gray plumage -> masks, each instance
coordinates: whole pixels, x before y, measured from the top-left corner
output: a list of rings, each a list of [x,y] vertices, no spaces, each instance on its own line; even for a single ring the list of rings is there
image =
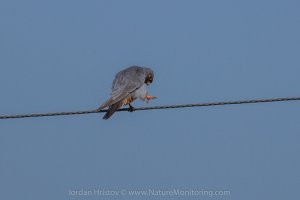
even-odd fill
[[[136,99],[146,100],[147,93],[146,86],[152,83],[154,77],[154,73],[151,69],[146,67],[132,66],[121,71],[117,73],[113,81],[112,87],[111,98],[100,106],[98,110],[101,110],[108,106],[109,108],[107,112],[103,119],[107,119],[117,110],[124,105],[129,104]]]

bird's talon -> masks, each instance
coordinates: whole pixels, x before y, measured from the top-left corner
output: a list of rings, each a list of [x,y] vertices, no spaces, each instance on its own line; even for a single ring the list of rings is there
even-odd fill
[[[148,101],[154,99],[158,97],[154,96],[151,96],[147,95],[146,98]]]
[[[135,111],[135,108],[131,105],[129,103],[129,106],[128,111],[131,112]]]

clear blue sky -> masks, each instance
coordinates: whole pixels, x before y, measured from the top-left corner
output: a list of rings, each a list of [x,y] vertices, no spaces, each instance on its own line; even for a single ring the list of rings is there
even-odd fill
[[[212,1],[138,0],[114,1],[102,0],[28,1],[0,0],[0,87],[1,91],[0,106],[0,115],[87,110],[96,108],[108,98],[113,77],[119,70],[132,65],[148,66],[155,71],[155,79],[148,92],[159,97],[148,106],[183,103],[195,103],[215,101],[296,96],[300,95],[299,77],[300,69],[300,1],[261,0],[257,1]],[[185,189],[230,190],[232,195],[215,199],[245,200],[260,199],[295,199],[299,198],[300,172],[300,145],[300,102],[279,103],[149,111],[116,113],[109,121],[102,121],[102,114],[7,120],[0,120],[0,199],[157,199],[213,199],[206,196],[164,197],[106,197],[100,196],[76,197],[68,195],[69,190],[98,188],[122,190],[167,189]],[[134,106],[140,106],[144,103],[136,102]]]

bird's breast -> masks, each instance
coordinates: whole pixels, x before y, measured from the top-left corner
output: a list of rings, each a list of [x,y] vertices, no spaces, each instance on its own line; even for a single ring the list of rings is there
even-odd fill
[[[147,88],[146,90],[147,85],[145,84],[143,84],[140,88],[135,91],[132,96],[135,98],[138,98],[142,100],[145,100],[145,98],[147,94]]]

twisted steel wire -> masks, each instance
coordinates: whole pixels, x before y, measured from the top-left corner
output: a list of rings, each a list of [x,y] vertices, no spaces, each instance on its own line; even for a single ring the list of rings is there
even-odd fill
[[[146,107],[142,107],[134,108],[133,112],[134,111],[150,110],[167,109],[182,108],[193,107],[201,107],[216,106],[229,105],[246,104],[275,102],[292,101],[299,101],[300,97],[288,97],[286,98],[282,98],[260,99],[248,100],[232,101],[212,102],[208,103],[188,104],[168,105],[160,106]],[[0,116],[0,119],[11,119],[22,118],[41,117],[57,116],[68,115],[81,115],[85,114],[100,113],[108,111],[106,110],[89,110],[87,111],[65,112],[46,113],[38,114],[8,115]],[[117,112],[124,111],[133,111],[128,108],[124,108],[117,110]]]

